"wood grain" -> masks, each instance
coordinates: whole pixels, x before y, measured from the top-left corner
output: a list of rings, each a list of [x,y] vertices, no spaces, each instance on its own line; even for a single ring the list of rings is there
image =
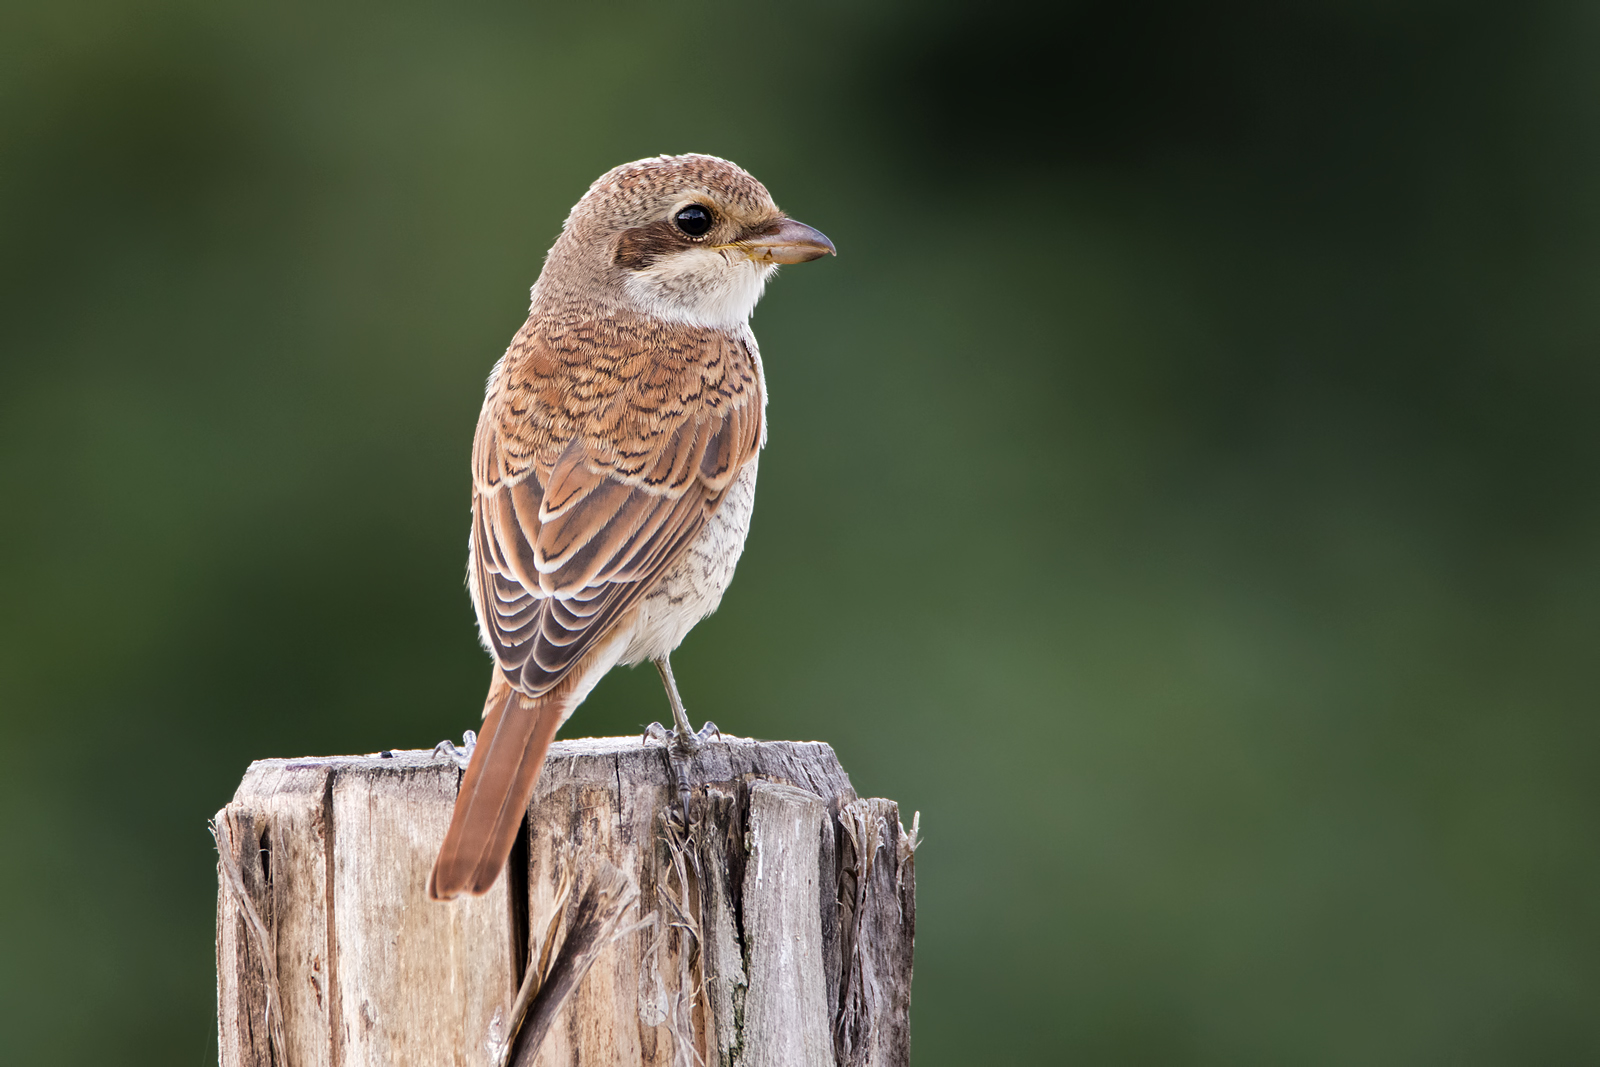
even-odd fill
[[[756,1067],[829,1067],[832,1061],[822,949],[822,929],[818,910],[819,856],[826,815],[825,802],[809,792],[779,783],[755,782],[750,789],[749,848],[744,877],[744,945],[749,967],[745,1011],[746,1046],[738,1062]]]
[[[686,831],[662,747],[629,737],[558,742],[552,747],[511,872],[486,896],[436,904],[424,898],[426,874],[452,808],[460,773],[453,761],[427,753],[256,762],[219,818],[244,890],[270,934],[289,1067],[401,1064],[501,1065],[510,1050],[512,1001],[531,960],[565,982],[561,997],[537,1002],[545,1040],[525,1060],[547,1067],[599,1063],[773,1067],[909,1063],[909,1001],[915,916],[913,852],[893,801],[859,799],[827,744],[726,739],[711,744],[690,763],[691,794]],[[222,1067],[275,1064],[266,1030],[266,969],[238,897],[219,881],[218,942],[219,1050]],[[590,944],[571,943],[595,869],[613,870],[629,885],[628,908]]]

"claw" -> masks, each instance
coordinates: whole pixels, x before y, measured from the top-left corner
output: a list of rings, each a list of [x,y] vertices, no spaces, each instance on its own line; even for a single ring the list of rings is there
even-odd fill
[[[704,745],[714,740],[720,741],[723,736],[714,722],[707,721],[697,733],[685,735],[676,730],[666,728],[659,722],[653,722],[646,727],[641,737],[641,745],[653,742],[669,745],[682,756],[692,756],[697,754]]]
[[[688,775],[688,762],[702,747],[704,731],[700,735],[686,734],[667,729],[660,722],[654,722],[647,726],[641,738],[641,744],[656,742],[661,744],[675,788],[678,803],[670,809],[670,817],[677,830],[686,833],[690,823],[688,809],[690,790]]]
[[[476,732],[469,729],[464,732],[462,746],[458,748],[451,740],[446,739],[438,743],[434,749],[434,755],[439,756],[444,756],[452,760],[460,769],[465,770],[470,762],[471,756],[476,744]]]
[[[698,733],[691,733],[678,705],[674,699],[675,720],[680,724],[680,729],[670,730],[657,721],[647,726],[641,738],[641,745],[654,741],[663,745],[670,773],[674,779],[678,802],[670,817],[677,829],[686,833],[690,825],[689,808],[690,789],[688,777],[688,763],[712,739],[720,740],[722,736],[714,722],[707,721]],[[671,693],[675,697],[675,689],[670,682],[670,672],[663,664],[658,662]]]

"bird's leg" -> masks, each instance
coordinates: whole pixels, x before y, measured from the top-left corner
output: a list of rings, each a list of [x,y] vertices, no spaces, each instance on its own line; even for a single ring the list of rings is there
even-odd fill
[[[688,779],[688,762],[699,746],[690,729],[684,707],[676,686],[667,655],[654,661],[662,680],[674,718],[675,728],[667,737],[666,752],[670,768],[676,783],[682,827],[686,832],[689,824],[688,805],[690,793]]]
[[[448,738],[438,743],[434,749],[434,754],[448,756],[464,771],[468,765],[477,741],[475,731],[469,729],[464,732],[463,745],[459,748]]]
[[[673,716],[675,727],[673,739],[674,745],[682,755],[692,755],[699,747],[688,720],[670,665],[669,658],[665,655],[653,661],[658,670],[667,695]]]
[[[668,731],[658,723],[653,723],[646,729],[645,738],[664,741],[671,770],[675,779],[684,827],[688,826],[688,801],[689,797],[688,762],[711,737],[720,737],[720,732],[713,723],[708,722],[698,734],[691,728],[666,655],[653,661],[661,677],[673,715],[675,729]]]
[[[653,661],[658,670],[668,697],[676,729],[667,732],[659,723],[653,723],[646,729],[645,738],[656,740],[670,741],[682,755],[691,756],[697,753],[702,745],[714,738],[721,739],[720,731],[713,722],[707,721],[699,732],[692,730],[672,673],[668,656]]]

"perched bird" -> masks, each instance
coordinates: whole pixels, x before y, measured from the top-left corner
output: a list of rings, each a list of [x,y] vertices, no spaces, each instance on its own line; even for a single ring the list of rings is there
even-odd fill
[[[667,659],[690,629],[718,606],[743,548],[752,513],[758,454],[766,438],[764,377],[749,317],[775,267],[835,253],[827,236],[781,213],[762,184],[732,162],[705,155],[649,157],[602,175],[574,206],[532,290],[530,315],[490,375],[475,437],[468,583],[484,644],[495,661],[482,724],[428,888],[434,900],[487,892],[504,866],[556,731],[612,666],[653,661],[661,673],[676,723],[672,743],[681,755],[696,748]]]

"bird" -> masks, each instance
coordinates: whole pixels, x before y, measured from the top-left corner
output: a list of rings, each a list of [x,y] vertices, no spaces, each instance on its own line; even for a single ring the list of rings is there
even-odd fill
[[[426,891],[435,901],[488,892],[504,867],[557,730],[612,667],[651,661],[659,671],[674,718],[669,751],[685,758],[706,738],[691,731],[668,659],[692,627],[716,609],[732,578],[751,523],[759,455],[767,439],[765,374],[748,318],[776,268],[838,254],[826,235],[780,211],[765,186],[738,165],[713,155],[655,156],[618,166],[597,178],[567,216],[531,291],[529,315],[488,378],[472,449],[472,493],[467,582],[483,644],[494,660],[484,715]]]

